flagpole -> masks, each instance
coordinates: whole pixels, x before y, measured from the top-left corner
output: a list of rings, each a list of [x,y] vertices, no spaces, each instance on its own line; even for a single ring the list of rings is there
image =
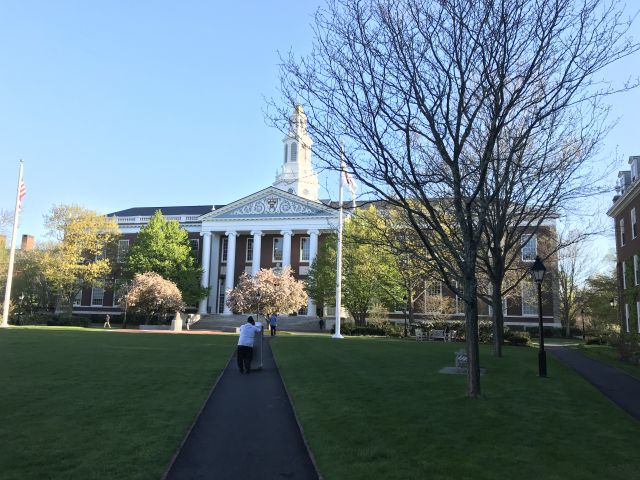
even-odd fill
[[[8,323],[9,305],[10,301],[14,262],[18,225],[20,198],[20,191],[22,183],[23,173],[23,160],[20,160],[19,173],[15,208],[11,243],[8,270],[3,307],[3,312],[2,323],[0,323],[0,328],[8,328]]]
[[[344,172],[343,155],[344,145],[342,145],[341,158],[341,168],[339,178],[339,223],[338,230],[337,253],[336,280],[336,301],[335,328],[335,332],[332,338],[341,339],[343,338],[340,332],[341,295],[342,279],[342,248],[343,214],[343,170]]]

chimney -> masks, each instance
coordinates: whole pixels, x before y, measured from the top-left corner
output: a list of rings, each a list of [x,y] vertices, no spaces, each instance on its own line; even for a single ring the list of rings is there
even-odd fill
[[[22,251],[29,251],[33,250],[35,241],[33,236],[24,234],[26,235],[22,235],[21,247]]]

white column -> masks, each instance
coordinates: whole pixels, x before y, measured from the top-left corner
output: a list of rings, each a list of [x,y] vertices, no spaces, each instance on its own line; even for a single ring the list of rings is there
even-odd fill
[[[282,267],[291,266],[291,248],[292,230],[284,230],[280,232],[283,237],[283,254]]]
[[[310,236],[309,253],[309,268],[312,264],[317,255],[318,249],[318,244],[319,230],[310,230],[307,232]],[[314,300],[310,296],[308,299],[307,311],[307,315],[312,316],[316,316],[316,305]]]
[[[218,313],[217,305],[218,301],[219,272],[220,256],[220,241],[221,235],[218,233],[212,233],[211,238],[211,249],[209,273],[209,292],[208,303],[209,311],[214,314]]]
[[[211,241],[211,232],[205,232],[200,234],[203,238],[202,255],[202,262],[201,264],[202,268],[201,287],[209,289],[209,271],[210,263]],[[202,315],[207,314],[207,307],[209,292],[208,292],[206,297],[200,301],[199,306],[198,313]]]
[[[232,314],[231,309],[226,305],[227,291],[233,289],[234,285],[236,239],[237,233],[234,231],[229,231],[225,233],[228,237],[226,270],[225,287],[225,297],[224,314]]]
[[[252,272],[252,276],[255,276],[260,269],[261,255],[261,243],[262,231],[252,231],[251,233],[253,236],[253,249]]]

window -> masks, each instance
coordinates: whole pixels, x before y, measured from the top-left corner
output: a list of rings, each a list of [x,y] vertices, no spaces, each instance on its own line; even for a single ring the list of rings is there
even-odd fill
[[[104,295],[104,289],[96,287],[95,286],[92,290],[91,305],[94,306],[101,306],[103,305]]]
[[[429,282],[427,285],[427,295],[430,296],[441,296],[442,294],[441,282]]]
[[[284,146],[284,163],[288,163],[287,162],[288,145],[286,143]]]
[[[627,288],[626,281],[626,263],[624,260],[622,263],[622,275],[623,289],[625,289]]]
[[[631,181],[633,182],[634,181],[638,178],[638,173],[637,160],[635,159],[629,163],[631,163],[631,173],[632,177]]]
[[[640,332],[640,301],[637,301],[636,304],[636,319],[638,319],[637,324],[637,329],[639,334]]]
[[[632,239],[635,239],[638,235],[637,226],[637,222],[636,209],[632,207],[631,212],[631,227]]]
[[[628,332],[630,331],[629,324],[629,305],[627,304],[625,304],[625,331]]]
[[[222,248],[221,260],[222,264],[227,262],[228,244],[228,237],[223,237],[222,240],[221,244]]]
[[[191,244],[191,252],[193,256],[197,259],[198,258],[200,241],[199,239],[189,239],[189,243]]]
[[[310,260],[310,238],[308,237],[301,237],[300,242],[300,262],[309,262]]]
[[[521,238],[521,243],[522,261],[535,261],[537,254],[537,239],[536,235],[523,235]]]
[[[272,261],[275,262],[281,262],[283,259],[283,237],[275,237],[273,240]]]
[[[252,263],[253,261],[253,238],[249,238],[247,239],[246,248],[246,262],[248,263]]]
[[[290,151],[291,149],[290,156],[290,161],[292,162],[296,162],[297,160],[297,154],[298,152],[297,143],[295,142],[291,144]]]
[[[634,286],[638,285],[638,255],[634,255],[633,259],[634,269]]]
[[[128,252],[129,248],[129,240],[119,240],[118,244],[117,257],[117,263],[121,263],[125,262]]]
[[[525,316],[538,315],[537,293],[537,289],[535,284],[531,281],[527,281],[522,283],[522,315]]]
[[[621,218],[619,222],[620,242],[620,246],[624,246],[625,244],[625,239],[624,237],[625,233],[624,218]]]
[[[81,288],[77,293],[75,297],[74,296],[73,306],[81,306],[82,296],[82,294],[83,292]]]

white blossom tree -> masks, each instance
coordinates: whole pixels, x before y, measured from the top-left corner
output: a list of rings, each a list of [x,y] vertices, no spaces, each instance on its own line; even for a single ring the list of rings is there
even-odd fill
[[[132,282],[126,287],[120,301],[120,306],[129,308],[138,313],[145,316],[146,322],[155,317],[160,321],[169,313],[175,312],[184,309],[185,305],[183,301],[180,291],[174,282],[165,279],[158,274],[153,272],[149,272],[141,274],[136,274]]]
[[[274,313],[288,313],[295,312],[306,305],[308,298],[304,287],[304,283],[294,278],[290,267],[285,267],[279,272],[269,269],[262,269],[253,277],[243,273],[239,280],[238,284],[234,289],[227,291],[226,305],[235,312],[261,312],[268,316]]]

